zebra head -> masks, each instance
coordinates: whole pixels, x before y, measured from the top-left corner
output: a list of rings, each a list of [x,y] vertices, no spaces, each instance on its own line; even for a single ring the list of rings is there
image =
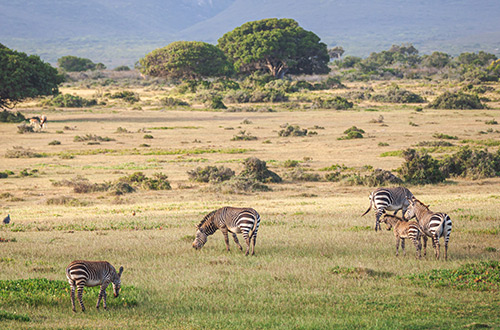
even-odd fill
[[[385,214],[384,214],[381,220],[381,222],[385,223],[387,227],[387,229],[388,231],[392,229],[392,223],[387,220],[387,216],[389,215]]]
[[[118,297],[119,295],[120,290],[121,286],[121,277],[123,270],[123,266],[121,266],[118,273],[117,273],[112,282],[113,288],[113,292],[115,297]]]
[[[200,224],[196,227],[198,228],[195,239],[192,244],[193,248],[197,249],[201,249],[207,241],[207,234],[206,234]]]

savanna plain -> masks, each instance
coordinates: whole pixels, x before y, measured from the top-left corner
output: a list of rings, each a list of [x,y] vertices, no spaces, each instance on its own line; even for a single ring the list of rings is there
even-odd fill
[[[94,107],[74,108],[42,107],[36,99],[16,106],[26,117],[47,115],[47,127],[20,135],[16,124],[0,123],[1,170],[14,173],[0,180],[0,206],[2,218],[10,213],[11,223],[0,226],[0,317],[2,329],[28,328],[87,329],[310,329],[355,328],[392,329],[500,328],[500,297],[497,284],[479,286],[489,271],[463,281],[452,272],[500,260],[500,177],[481,179],[449,178],[443,183],[428,185],[406,185],[418,199],[430,205],[431,210],[449,213],[453,224],[447,259],[436,260],[431,246],[419,261],[412,243],[406,242],[406,255],[396,257],[394,233],[388,231],[374,232],[374,211],[360,217],[369,206],[368,194],[376,187],[325,180],[328,173],[341,167],[354,174],[379,168],[395,173],[404,161],[399,151],[437,140],[438,133],[457,137],[451,146],[427,150],[437,159],[467,145],[497,152],[500,126],[491,124],[500,119],[499,83],[492,83],[486,110],[435,110],[420,106],[360,101],[350,110],[286,108],[279,104],[228,105],[230,110],[210,110],[199,104],[166,107],[157,100],[174,91],[172,87],[128,86],[141,100],[132,105],[117,99]],[[230,240],[231,250],[227,253],[221,232],[216,232],[200,251],[191,247],[196,227],[206,213],[223,206],[253,207],[262,217],[254,256],[245,257]],[[84,297],[87,312],[72,312],[65,267],[75,259],[102,260],[124,267],[121,295],[114,299],[108,286],[108,310],[96,309],[97,291],[86,287]],[[284,180],[280,183],[267,183],[268,191],[237,191],[215,183],[202,183],[191,180],[187,172],[207,166],[224,166],[239,174],[244,168],[244,160],[256,156]],[[137,188],[132,193],[101,191],[79,192],[69,182],[81,181],[93,184],[112,182],[139,172],[149,178],[158,173],[167,175],[171,189],[157,190]],[[450,86],[440,83],[415,80],[397,82],[405,88],[427,96],[429,100]],[[124,88],[66,85],[61,92],[86,97],[111,93]],[[347,90],[373,89],[380,92],[391,86],[391,82],[346,83]],[[278,132],[289,124],[318,133],[304,136],[280,136]],[[364,129],[363,139],[342,139],[345,130],[353,126]],[[310,91],[335,97],[345,90]],[[6,157],[15,150],[30,156]],[[310,176],[296,177],[297,169]],[[257,139],[234,138],[239,135]]]

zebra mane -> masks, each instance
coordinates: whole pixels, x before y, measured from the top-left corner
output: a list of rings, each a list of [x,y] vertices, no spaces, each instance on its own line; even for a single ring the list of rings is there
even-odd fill
[[[207,221],[207,220],[211,219],[217,210],[213,210],[215,211],[212,211],[206,215],[203,219],[198,225],[197,227],[199,228],[203,226]]]
[[[428,210],[429,210],[430,203],[429,205],[427,205],[425,204],[416,198],[414,196],[413,199],[424,207]]]

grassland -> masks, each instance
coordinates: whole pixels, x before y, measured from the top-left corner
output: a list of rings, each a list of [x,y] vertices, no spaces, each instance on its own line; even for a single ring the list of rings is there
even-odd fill
[[[40,108],[35,101],[22,104],[19,109],[27,116],[46,113],[49,127],[39,133],[18,134],[16,124],[0,124],[1,170],[15,173],[0,180],[0,206],[2,216],[10,214],[12,224],[0,226],[0,283],[0,322],[1,328],[136,329],[303,329],[362,328],[387,329],[500,328],[500,302],[498,280],[487,277],[493,284],[479,290],[471,285],[453,285],[425,273],[458,269],[482,262],[499,260],[500,200],[500,177],[479,180],[451,179],[439,185],[410,186],[411,191],[434,210],[449,213],[453,222],[448,261],[434,260],[431,248],[421,261],[414,258],[413,244],[407,244],[407,255],[395,257],[394,237],[389,231],[373,232],[373,212],[362,218],[372,188],[325,181],[305,182],[287,179],[286,161],[295,160],[309,173],[326,174],[320,170],[337,164],[358,170],[369,167],[395,170],[403,163],[399,151],[435,139],[436,132],[456,137],[452,147],[432,149],[432,156],[439,157],[463,145],[486,146],[490,152],[498,150],[499,128],[486,122],[500,119],[499,86],[494,84],[487,110],[415,110],[418,106],[360,102],[351,110],[287,110],[278,104],[260,104],[274,112],[229,112],[208,110],[198,103],[188,108],[164,108],[156,102],[171,91],[164,89],[133,88],[141,97],[141,106],[118,103],[83,109]],[[226,205],[255,207],[263,217],[254,257],[246,257],[235,248],[226,253],[221,233],[216,233],[199,252],[191,248],[196,225],[208,211]],[[95,310],[96,292],[88,289],[83,297],[88,311],[73,313],[63,270],[74,259],[106,260],[125,269],[122,277],[123,289],[119,298],[108,297],[109,311]],[[268,167],[286,179],[280,184],[269,184],[271,191],[226,195],[206,184],[189,181],[187,171],[206,165],[226,166],[238,173],[243,169],[242,160],[254,156],[267,162]],[[94,183],[112,181],[139,171],[149,176],[158,171],[167,174],[172,190],[142,190],[122,195],[100,192],[76,194],[71,187],[53,184],[80,176]],[[317,131],[317,135],[302,137],[280,137],[278,133],[286,123]],[[446,86],[424,82],[406,82],[401,85],[421,94],[433,95]],[[3,154],[18,147],[38,153],[41,157],[7,158]],[[355,125],[366,132],[363,139],[341,140],[344,130]],[[102,91],[89,87],[67,87],[62,91],[87,97]],[[38,279],[27,292],[7,286],[21,279]],[[348,83],[348,89],[355,90],[367,85],[378,91],[390,83]],[[92,144],[75,140],[75,136],[93,135],[111,138]],[[77,201],[66,205],[48,204],[48,199],[69,197]],[[233,140],[242,129],[258,140]],[[344,92],[335,90],[320,93],[333,94]]]

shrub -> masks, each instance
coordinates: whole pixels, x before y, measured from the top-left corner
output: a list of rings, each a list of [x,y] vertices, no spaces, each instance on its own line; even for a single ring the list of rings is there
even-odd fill
[[[227,108],[223,102],[222,100],[222,96],[218,95],[213,95],[211,99],[209,101],[209,105],[211,109],[227,109]]]
[[[314,99],[312,104],[313,108],[343,110],[352,108],[354,104],[346,99],[342,97],[338,96],[334,97],[330,97],[326,98],[319,97],[315,99]]]
[[[107,137],[104,137],[98,136],[94,134],[89,134],[89,133],[83,136],[78,136],[78,135],[74,137],[73,141],[76,142],[94,141],[103,142],[115,141],[115,139]]]
[[[299,166],[299,161],[295,160],[286,160],[283,164],[284,167],[287,168],[291,168]]]
[[[308,130],[306,129],[299,129],[301,128],[297,125],[290,125],[286,124],[288,125],[282,130],[281,130],[278,132],[279,136],[285,137],[292,136],[306,136],[308,132]]]
[[[321,177],[319,174],[315,173],[311,173],[305,172],[303,168],[299,166],[294,168],[292,168],[294,169],[286,174],[289,179],[293,181],[297,181],[314,182],[321,181]]]
[[[491,153],[486,150],[474,150],[466,146],[461,148],[458,152],[450,156],[445,157],[440,163],[441,170],[448,176],[466,177],[472,179],[479,179],[500,176],[500,149],[495,153]]]
[[[121,191],[123,190],[126,193],[131,192],[135,190],[132,186],[139,187],[146,190],[170,190],[171,188],[170,184],[168,180],[168,176],[162,173],[154,173],[153,178],[149,178],[141,172],[136,172],[128,176],[119,178],[117,183],[110,188]],[[123,185],[123,183],[127,184],[130,186]]]
[[[240,177],[252,179],[260,182],[271,183],[271,182],[278,183],[282,181],[281,177],[274,172],[269,170],[267,167],[266,162],[259,159],[255,157],[249,157],[244,162],[245,169],[238,175]]]
[[[189,106],[189,103],[186,102],[182,100],[170,97],[166,97],[166,98],[161,99],[160,104],[166,106],[170,107],[181,106]]]
[[[364,177],[365,185],[373,187],[379,186],[390,185],[398,185],[404,182],[398,177],[393,174],[389,171],[381,169],[376,169],[369,175]]]
[[[446,92],[439,96],[432,102],[427,106],[435,109],[483,109],[484,106],[477,95],[468,94],[461,92],[454,93]]]
[[[27,149],[22,148],[24,147],[18,146],[14,146],[12,150],[7,150],[5,154],[6,159],[7,158],[37,158],[44,157],[44,155],[40,153],[36,152],[29,148]]]
[[[29,125],[28,125],[25,123],[22,124],[18,126],[17,125],[18,131],[18,133],[21,134],[27,133],[31,133],[35,132],[33,126]]]
[[[13,123],[18,123],[26,121],[26,119],[19,111],[15,112],[16,113],[6,110],[4,110],[0,112],[0,122]]]
[[[89,204],[85,202],[83,202],[75,198],[67,196],[61,196],[59,197],[55,197],[47,199],[46,204],[49,205],[57,205],[74,206],[76,207],[81,206],[85,206]]]
[[[71,107],[76,108],[93,106],[97,105],[97,100],[95,99],[88,100],[79,96],[68,94],[60,94],[54,97],[44,100],[41,103],[42,106],[67,107]]]
[[[234,194],[238,193],[239,194],[250,192],[259,191],[270,191],[271,189],[266,185],[254,180],[250,178],[236,176],[228,180],[221,183],[216,186],[216,189],[224,193],[230,194]]]
[[[352,126],[352,127],[344,131],[344,135],[345,134],[347,135],[345,136],[337,139],[342,140],[351,139],[355,139],[364,138],[363,133],[365,133],[365,131],[356,127],[357,126]]]
[[[381,94],[373,95],[370,99],[381,102],[398,103],[423,103],[427,101],[424,98],[417,94],[401,88],[396,85],[391,87],[387,90],[386,94]]]
[[[239,134],[234,136],[231,140],[234,141],[243,141],[241,140],[247,141],[251,140],[255,140],[259,139],[255,136],[253,136],[249,133],[248,133],[244,130],[243,130],[239,132]]]
[[[215,166],[208,166],[204,167],[198,167],[194,170],[187,171],[190,180],[198,182],[207,182],[214,183],[219,182],[226,181],[232,178],[235,174],[235,172],[229,168],[222,166],[217,167]]]
[[[437,183],[442,182],[446,179],[446,175],[441,171],[439,162],[426,153],[419,152],[414,149],[408,149],[403,151],[403,156],[405,161],[398,170],[406,183],[419,184]]]
[[[48,145],[60,145],[61,143],[61,142],[57,140],[54,140],[50,142],[49,141]]]
[[[140,101],[140,97],[133,92],[129,91],[121,91],[113,94],[110,94],[108,93],[104,95],[112,99],[122,99],[127,102],[130,103],[135,103],[139,101]]]
[[[448,139],[457,140],[458,138],[457,136],[453,136],[441,133],[434,133],[433,136],[434,138],[443,139]]]

